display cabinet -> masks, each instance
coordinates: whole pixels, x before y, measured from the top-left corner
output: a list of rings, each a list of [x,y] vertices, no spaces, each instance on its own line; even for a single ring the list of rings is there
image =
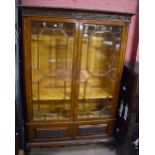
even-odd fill
[[[25,101],[27,136],[27,146],[47,146],[84,143],[108,141],[112,136],[115,119],[120,82],[124,60],[128,29],[131,16],[131,14],[83,10],[50,8],[28,7],[22,7],[23,39],[23,58]]]

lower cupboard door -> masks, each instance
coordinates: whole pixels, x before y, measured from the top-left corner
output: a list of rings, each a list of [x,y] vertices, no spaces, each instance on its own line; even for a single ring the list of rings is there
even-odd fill
[[[76,136],[75,134],[76,139],[82,139],[97,138],[104,138],[112,136],[113,124],[111,123],[103,123],[99,124],[83,124],[77,125],[75,126],[75,130]]]
[[[94,122],[93,123],[89,121],[90,122],[75,122],[72,124],[40,124],[28,125],[28,132],[29,138],[28,142],[32,143],[35,142],[53,142],[62,141],[86,139],[92,139],[112,137],[114,121],[110,121]]]
[[[71,140],[72,134],[71,126],[69,124],[68,126],[66,125],[63,126],[63,124],[60,128],[60,126],[53,125],[55,126],[51,125],[53,126],[49,125],[51,126],[47,125],[49,126],[32,126],[28,127],[29,135],[29,142],[49,142],[60,141]]]

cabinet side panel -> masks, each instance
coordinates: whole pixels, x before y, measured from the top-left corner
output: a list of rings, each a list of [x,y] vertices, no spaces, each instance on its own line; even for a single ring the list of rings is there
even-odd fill
[[[26,118],[27,122],[31,122],[32,118],[31,119],[32,115],[32,109],[31,105],[32,99],[31,101],[32,97],[31,80],[31,60],[30,43],[30,24],[29,24],[30,22],[29,17],[24,17],[23,20],[23,50],[24,72],[23,78],[24,78],[25,97],[26,110],[27,116]]]

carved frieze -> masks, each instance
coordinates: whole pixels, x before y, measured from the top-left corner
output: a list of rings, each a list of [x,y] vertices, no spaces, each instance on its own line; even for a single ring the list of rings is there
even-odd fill
[[[37,16],[54,17],[68,18],[81,19],[96,19],[110,21],[115,21],[130,22],[131,16],[122,14],[118,14],[103,12],[99,13],[94,11],[83,11],[78,10],[56,9],[44,9],[38,8],[40,9],[35,8],[27,9],[29,8],[24,8],[22,11],[22,15],[25,16]]]

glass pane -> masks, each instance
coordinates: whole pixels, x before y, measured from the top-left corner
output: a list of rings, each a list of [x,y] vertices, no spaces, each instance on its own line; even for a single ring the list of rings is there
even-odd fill
[[[32,63],[32,81],[33,103],[33,117],[34,121],[45,120],[60,120],[69,119],[70,117],[71,92],[72,72],[73,46],[75,25],[70,23],[63,23],[41,22],[31,22],[31,41]]]
[[[122,26],[98,25],[84,24],[83,27],[82,53],[81,63],[80,76],[80,78],[79,99],[78,108],[78,118],[88,118],[93,117],[91,118],[101,117],[105,117],[110,116],[110,111],[108,115],[103,114],[103,106],[105,110],[106,108],[110,110],[111,105],[110,107],[111,102],[113,99],[115,83],[117,76],[116,76],[118,72],[118,61],[120,50],[121,39],[122,31]],[[80,111],[79,109],[83,104],[83,107]]]
[[[96,118],[100,117],[105,118],[110,117],[112,112],[111,109],[112,111],[111,107],[111,103],[110,99],[105,99],[107,100],[101,99],[96,100],[94,99],[95,100],[89,99],[91,100],[86,99],[88,100],[84,99],[86,100],[79,100],[78,107],[78,119],[87,118],[87,119],[90,118]]]

